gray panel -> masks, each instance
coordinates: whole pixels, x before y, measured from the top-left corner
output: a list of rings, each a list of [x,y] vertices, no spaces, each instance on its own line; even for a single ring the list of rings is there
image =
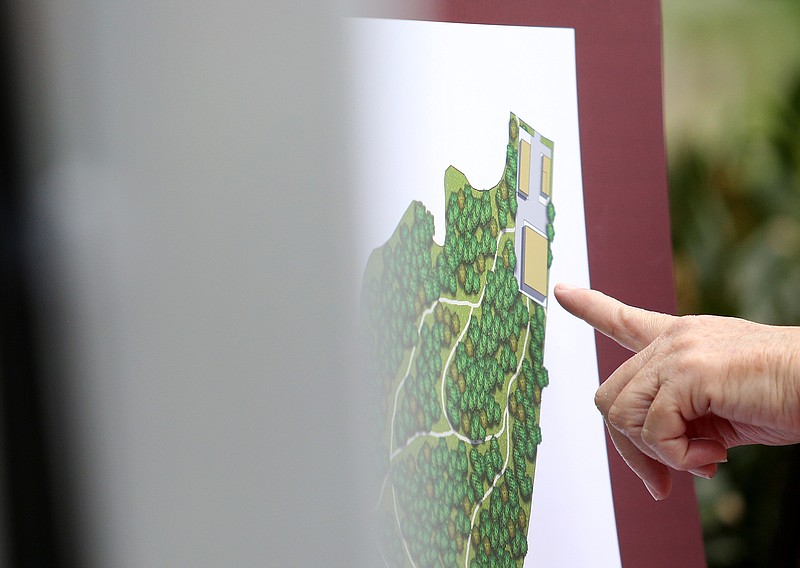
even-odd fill
[[[77,522],[64,535],[79,542],[85,565],[109,567],[174,566],[344,566],[360,564],[359,391],[350,356],[356,280],[351,262],[352,243],[345,132],[339,6],[310,2],[103,2],[18,2],[20,38],[40,38],[19,54],[30,70],[27,87],[30,173],[36,184],[31,245],[37,259],[44,360],[53,379],[49,402],[57,437],[56,457],[69,504],[77,509]]]

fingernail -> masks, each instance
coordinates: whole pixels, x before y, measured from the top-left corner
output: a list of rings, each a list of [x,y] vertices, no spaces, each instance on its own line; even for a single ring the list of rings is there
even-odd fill
[[[578,289],[579,288],[570,284],[562,283],[558,283],[557,285],[556,283],[556,288],[560,291],[570,291]]]
[[[700,469],[690,469],[689,472],[690,473],[698,477],[700,477],[706,479],[710,479],[714,476],[713,475]]]
[[[655,501],[659,501],[663,498],[648,482],[643,480],[644,485]]]

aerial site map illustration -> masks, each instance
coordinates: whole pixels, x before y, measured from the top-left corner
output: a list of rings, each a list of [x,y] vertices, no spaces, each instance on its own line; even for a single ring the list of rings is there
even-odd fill
[[[353,303],[362,327],[363,368],[355,389],[353,414],[370,414],[364,420],[364,504],[369,519],[371,564],[391,567],[620,566],[603,422],[592,402],[599,381],[593,330],[565,312],[551,295],[556,281],[589,287],[577,95],[574,29],[353,18],[348,27],[352,65],[352,120],[348,122],[355,187],[352,211],[357,260],[353,274]]]
[[[375,400],[375,430],[381,480],[375,506],[380,553],[388,566],[454,566],[477,567],[521,566],[526,554],[537,449],[542,437],[539,421],[543,390],[550,382],[543,358],[549,270],[552,262],[555,210],[552,200],[553,143],[512,113],[509,120],[505,163],[497,184],[490,188],[474,188],[465,174],[451,165],[444,173],[446,233],[443,247],[434,242],[434,218],[421,201],[411,202],[388,242],[371,253],[364,276],[362,298]]]

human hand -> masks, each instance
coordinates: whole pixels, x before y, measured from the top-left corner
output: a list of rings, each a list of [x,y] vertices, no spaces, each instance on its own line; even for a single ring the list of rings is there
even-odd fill
[[[739,319],[710,316],[672,316],[630,307],[599,292],[560,284],[555,287],[556,298],[565,309],[635,353],[596,390],[595,402],[604,418],[614,444],[625,461],[642,480],[653,497],[658,500],[668,497],[671,487],[670,469],[689,471],[698,476],[709,478],[715,474],[718,463],[726,461],[728,448],[748,444],[782,445],[800,442],[800,328],[767,326]]]

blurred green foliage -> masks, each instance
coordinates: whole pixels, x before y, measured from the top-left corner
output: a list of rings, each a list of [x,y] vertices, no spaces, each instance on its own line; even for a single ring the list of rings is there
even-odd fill
[[[800,72],[795,55],[780,94],[763,97],[756,107],[720,118],[730,123],[716,127],[716,136],[686,136],[670,141],[669,177],[676,286],[679,310],[683,313],[709,313],[742,317],[765,323],[800,326]],[[794,531],[800,512],[800,449],[796,447],[773,448],[747,447],[734,449],[714,480],[696,483],[708,559],[710,568],[800,566],[800,541]],[[728,6],[787,5],[796,15],[798,6],[777,2],[754,3],[731,2]],[[665,1],[665,38],[669,35],[667,13],[671,2]],[[700,113],[710,100],[697,101]],[[702,27],[695,27],[695,33],[702,34]]]
[[[744,137],[723,155],[706,152],[701,146],[685,147],[670,163],[670,193],[675,269],[680,312],[707,313],[744,317],[765,323],[788,325],[800,325],[800,74],[784,101],[775,107],[771,126],[765,133]],[[729,464],[723,467],[715,481],[697,483],[709,565],[713,567],[748,566],[800,566],[800,541],[793,532],[800,509],[800,452],[797,447],[779,448],[747,447],[731,451]]]
[[[800,323],[800,74],[784,100],[775,106],[770,128],[743,137],[725,153],[709,152],[699,145],[684,146],[670,162],[670,193],[674,254],[680,292],[680,308],[687,312],[701,311],[724,315],[735,315],[766,323],[787,325]]]

